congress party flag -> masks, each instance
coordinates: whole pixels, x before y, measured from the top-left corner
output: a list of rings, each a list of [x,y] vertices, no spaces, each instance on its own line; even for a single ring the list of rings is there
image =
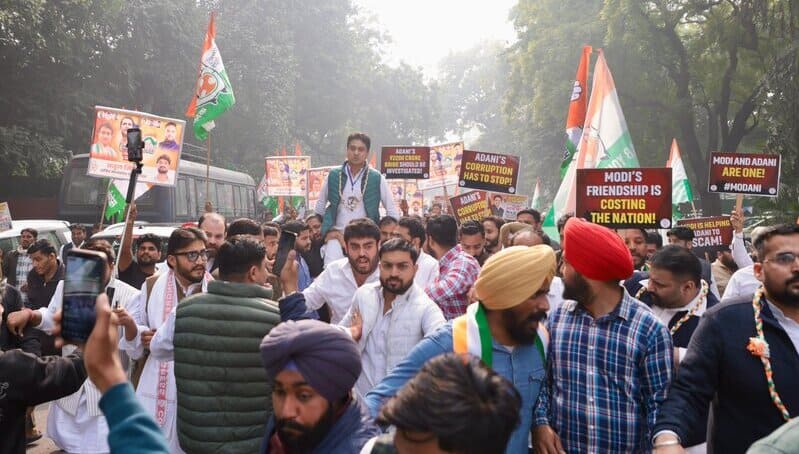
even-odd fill
[[[560,169],[560,178],[564,177],[573,158],[577,151],[582,134],[586,113],[588,95],[587,88],[587,82],[588,70],[592,48],[591,46],[583,46],[582,55],[577,71],[570,100],[568,115],[566,125],[566,138],[563,158]]]
[[[215,42],[215,15],[212,14],[205,37],[198,74],[198,78],[194,95],[187,110],[186,115],[194,118],[193,126],[195,137],[199,140],[205,140],[210,132],[215,126],[214,120],[235,104],[235,97],[218,48]]]
[[[615,84],[601,48],[594,68],[592,88],[583,130],[577,153],[571,163],[554,199],[553,204],[544,221],[544,229],[547,234],[556,234],[555,221],[564,214],[575,212],[576,170],[596,168],[629,168],[640,167],[619,101]]]
[[[126,197],[129,184],[129,180],[122,180],[116,179],[109,182],[107,195],[106,210],[104,214],[105,219],[116,219],[116,222],[120,222],[125,210],[126,202]],[[152,185],[145,183],[137,183],[134,193],[133,200],[136,200],[150,189]]]
[[[677,218],[681,217],[680,211],[675,207],[682,203],[692,202],[693,198],[691,187],[685,169],[677,142],[675,137],[672,143],[669,157],[667,162],[666,167],[672,168],[672,204],[674,207],[673,213]]]
[[[536,210],[540,210],[541,208],[540,184],[540,182],[539,178],[536,178],[536,183],[531,204],[531,208]]]

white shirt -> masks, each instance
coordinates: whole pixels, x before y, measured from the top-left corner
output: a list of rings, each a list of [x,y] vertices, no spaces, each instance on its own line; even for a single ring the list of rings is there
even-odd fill
[[[362,316],[362,336],[358,343],[362,359],[362,372],[355,385],[356,392],[361,398],[381,381],[411,350],[422,338],[431,333],[446,322],[440,308],[426,294],[423,289],[414,284],[404,294],[396,296],[389,310],[383,313],[385,303],[382,286],[379,281],[361,286],[355,293],[351,307],[339,326],[344,327],[351,326],[353,312],[357,310]]]
[[[417,260],[417,266],[418,268],[414,278],[414,283],[421,288],[425,288],[439,277],[439,264],[437,260],[425,252],[420,250],[418,259]]]
[[[155,334],[150,342],[150,356],[161,361],[174,361],[174,333],[177,303],[172,309],[167,319],[161,327],[157,329]],[[183,289],[185,296],[184,298],[194,294],[202,292],[202,283],[194,283]],[[178,281],[175,282],[180,285]]]
[[[799,322],[796,321],[784,315],[783,311],[778,307],[769,301],[767,300],[770,309],[775,318],[788,335],[792,342],[796,351],[799,352]]]
[[[354,176],[354,182],[350,181],[346,172],[342,171],[341,177],[342,181],[341,183],[342,191],[340,203],[339,203],[333,228],[337,230],[342,231],[351,220],[367,217],[361,189],[361,181],[367,173],[368,167],[365,166],[357,176]],[[382,204],[386,208],[387,215],[399,219],[400,213],[394,202],[385,177],[380,175],[380,197]],[[328,201],[328,179],[325,179],[320,191],[319,196],[315,208],[316,213],[324,216]],[[352,196],[357,197],[360,201],[354,209],[350,210],[346,205],[346,200]]]
[[[730,245],[732,257],[734,261],[740,269],[752,265],[753,262],[745,246],[742,233],[733,233],[733,239]]]
[[[331,262],[313,282],[303,293],[308,311],[317,310],[327,303],[331,311],[331,324],[338,324],[350,308],[354,294],[358,288],[348,257]],[[377,267],[364,283],[369,283],[379,281],[379,270]]]
[[[547,295],[548,300],[550,309],[547,312],[547,316],[551,318],[551,314],[555,313],[563,303],[563,293],[564,287],[561,278],[557,276],[554,276],[552,282],[551,282],[549,291]]]
[[[678,312],[685,311],[691,311],[700,301],[702,292],[698,291],[696,296],[685,306],[677,308],[666,308],[653,304],[651,308],[653,312],[668,329],[669,323]],[[687,348],[677,347],[680,362],[682,361],[687,351]],[[706,301],[705,304],[696,311],[693,315],[700,317],[704,313],[707,308]],[[646,288],[648,284],[648,279],[645,279],[639,283]]]
[[[730,278],[724,292],[721,302],[724,302],[739,296],[752,295],[762,283],[754,276],[753,267],[752,265],[738,269]]]

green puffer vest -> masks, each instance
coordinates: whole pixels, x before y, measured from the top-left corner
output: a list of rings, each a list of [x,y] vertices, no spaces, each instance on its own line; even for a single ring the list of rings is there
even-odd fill
[[[176,312],[174,342],[174,369],[177,387],[177,431],[182,449],[189,454],[217,452],[234,453],[255,453],[259,451],[266,424],[272,412],[271,387],[261,360],[260,343],[264,336],[281,321],[278,304],[267,299],[271,295],[268,290],[255,285],[233,283],[216,280],[209,283],[208,293],[191,296],[180,303]]]
[[[341,201],[341,182],[344,166],[336,169],[332,169],[328,175],[327,187],[328,203],[323,217],[322,230],[322,235],[325,235],[329,229],[335,225],[336,218],[338,211],[338,207]],[[381,196],[381,174],[372,168],[368,168],[366,187],[366,193],[362,196],[367,217],[378,223],[380,218],[379,207]]]

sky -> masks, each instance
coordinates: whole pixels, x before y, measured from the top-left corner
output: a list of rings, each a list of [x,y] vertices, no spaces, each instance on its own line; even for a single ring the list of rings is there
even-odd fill
[[[364,11],[367,15],[374,14],[379,23],[375,28],[388,32],[393,42],[386,47],[386,61],[390,64],[396,64],[400,61],[404,61],[414,66],[422,67],[426,76],[435,78],[437,62],[451,52],[464,51],[483,41],[494,40],[510,43],[516,39],[512,24],[507,18],[510,10],[519,0],[406,0],[402,1],[390,0],[354,0],[354,4]]]

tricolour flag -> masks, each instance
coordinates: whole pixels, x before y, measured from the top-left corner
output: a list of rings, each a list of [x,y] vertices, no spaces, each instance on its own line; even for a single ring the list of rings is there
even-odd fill
[[[576,197],[576,170],[583,168],[621,168],[638,167],[639,164],[619,101],[614,81],[601,48],[594,69],[591,94],[579,147],[576,156],[572,161],[554,199],[552,207],[545,218],[544,227],[547,234],[556,235],[555,221],[565,213],[574,213]]]
[[[560,169],[560,178],[564,177],[573,158],[577,151],[582,134],[586,113],[588,95],[587,86],[588,69],[592,50],[592,46],[584,46],[574,82],[569,107],[566,125],[566,136],[564,154]]]
[[[540,182],[539,178],[536,178],[536,183],[532,199],[531,206],[532,209],[539,210],[542,208],[541,205],[540,186]]]
[[[195,137],[199,140],[205,140],[210,132],[215,126],[214,120],[235,104],[235,97],[219,51],[215,42],[215,15],[212,14],[205,37],[198,75],[197,83],[194,95],[187,109],[186,116],[194,118],[193,126]]]
[[[673,211],[675,219],[681,218],[682,216],[677,206],[682,203],[692,202],[693,198],[691,187],[685,169],[677,142],[675,137],[672,143],[669,157],[665,167],[672,168],[672,199]]]

